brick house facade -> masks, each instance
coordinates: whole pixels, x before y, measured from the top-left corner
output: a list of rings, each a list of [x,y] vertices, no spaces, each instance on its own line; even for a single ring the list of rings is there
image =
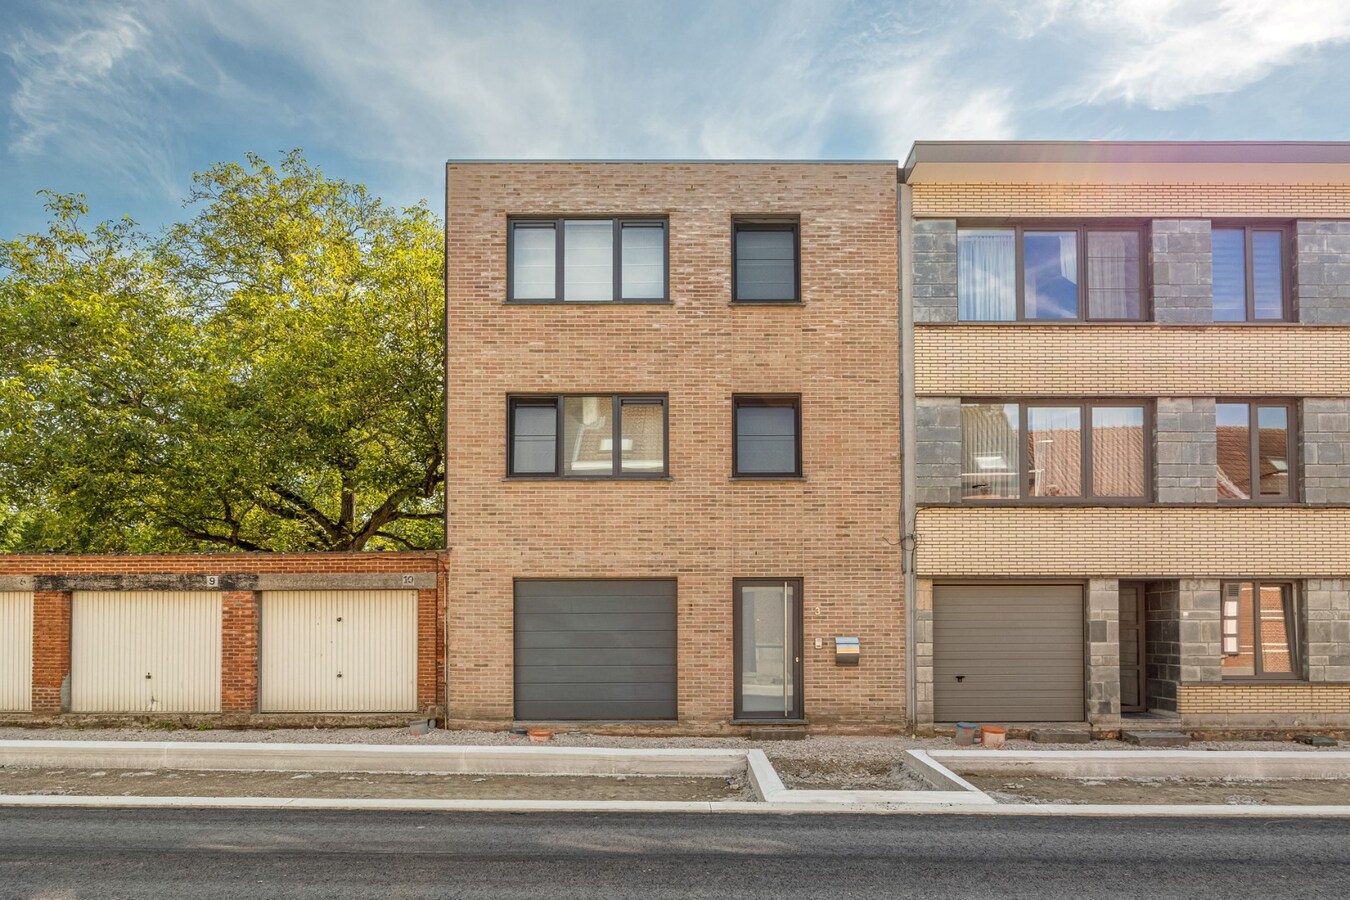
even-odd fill
[[[1200,729],[1350,725],[1350,503],[1350,353],[1350,149],[1343,145],[1056,143],[916,144],[905,171],[912,213],[907,229],[913,287],[917,557],[915,626],[934,638],[915,645],[918,699],[912,716],[921,727],[970,714],[985,699],[998,699],[1009,713],[1026,697],[1074,689],[1085,719],[1106,732],[1140,714]],[[1034,430],[1035,415],[1075,421],[1075,440],[1123,406],[1140,415],[1139,497],[1095,497],[1089,478],[1063,496],[1037,496],[1043,476],[1061,467],[1053,429]],[[1028,658],[1006,662],[1002,687],[986,689],[972,650],[988,650],[962,612],[1024,591],[1039,584],[1046,602],[1015,607],[1028,624],[1008,621],[1007,648],[1025,640]],[[1028,313],[1044,274],[1034,256],[1055,240],[1053,280],[1077,279],[1077,306],[1063,322]],[[1081,617],[1081,646],[1037,646],[1035,632],[1053,619]],[[1100,297],[1138,296],[1142,308],[1093,321],[1087,307],[1096,291]],[[980,437],[976,423],[998,409],[1017,443]],[[1131,249],[1128,266],[1092,252],[1121,235]],[[996,268],[1015,276],[1002,294],[984,278]],[[1006,296],[1007,316],[978,306],[994,296]],[[1089,452],[1074,442],[1072,465],[1087,467]]]
[[[737,719],[734,581],[777,578],[800,585],[802,718],[817,727],[897,728],[903,721],[902,604],[898,548],[899,462],[896,169],[893,163],[521,163],[450,163],[447,174],[448,447],[450,577],[448,715],[455,722],[502,725],[521,711],[515,658],[525,660],[528,617],[512,615],[520,580],[664,579],[673,582],[677,606],[672,716],[647,727],[722,733]],[[517,395],[610,395],[635,393],[665,397],[668,413],[668,469],[662,478],[641,480],[508,477],[508,398]],[[669,287],[663,303],[525,303],[508,301],[508,226],[515,219],[547,222],[618,215],[666,226]],[[733,476],[733,396],[799,397],[800,475],[758,478]],[[735,303],[732,284],[733,226],[741,220],[799,228],[799,302]],[[835,661],[835,636],[859,637],[861,664],[841,667]],[[597,690],[574,685],[550,686],[557,697],[598,697]],[[534,718],[570,709],[543,702]],[[606,648],[628,641],[622,633],[598,639]],[[761,647],[752,652],[763,662],[775,651]]]

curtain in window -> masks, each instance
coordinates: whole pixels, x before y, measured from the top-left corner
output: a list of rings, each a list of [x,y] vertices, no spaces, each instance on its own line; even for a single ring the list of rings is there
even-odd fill
[[[1273,231],[1253,231],[1252,236],[1253,291],[1255,318],[1277,320],[1284,318],[1283,297],[1282,250],[1283,233]]]
[[[513,230],[512,263],[512,298],[519,300],[551,300],[555,298],[556,230],[553,226],[516,225]]]
[[[650,300],[663,298],[665,290],[665,263],[664,228],[658,225],[624,225],[621,232],[622,248],[622,288],[623,300]]]
[[[1213,321],[1243,321],[1247,319],[1245,233],[1243,229],[1226,229],[1214,228],[1211,233],[1213,297]]]
[[[736,236],[736,299],[745,301],[784,300],[795,300],[796,288],[795,235],[790,229],[758,230],[738,229]]]
[[[1100,232],[1088,231],[1087,237],[1088,317],[1096,319],[1141,319],[1140,248],[1140,233],[1127,231],[1113,232]]]
[[[613,223],[608,220],[598,221],[577,220],[564,222],[564,300],[569,301],[613,301]]]
[[[1019,409],[1017,404],[961,404],[962,439],[962,464],[961,477],[963,498],[1014,499],[1020,497],[1019,438]]]
[[[964,321],[1003,321],[1016,319],[1016,289],[1015,232],[1009,229],[964,229],[958,231],[957,262],[959,320]]]

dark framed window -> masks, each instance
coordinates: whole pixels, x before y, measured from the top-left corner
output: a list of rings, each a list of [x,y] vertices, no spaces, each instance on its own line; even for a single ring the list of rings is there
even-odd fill
[[[1294,585],[1286,582],[1256,581],[1221,582],[1221,603],[1222,677],[1245,679],[1299,679],[1302,669],[1299,654],[1299,613]]]
[[[1216,404],[1216,443],[1218,499],[1225,502],[1290,501],[1297,496],[1296,406],[1289,401],[1261,401],[1239,402],[1224,401]]]
[[[800,303],[800,243],[799,224],[795,222],[734,220],[732,232],[732,254],[733,260],[732,283],[733,301],[748,303]]]
[[[516,396],[508,398],[507,475],[521,477],[596,478],[662,478],[668,473],[668,431],[667,398],[663,395],[574,395]]]
[[[668,225],[665,219],[612,217],[600,218],[577,217],[554,219],[514,218],[508,221],[508,301],[522,303],[656,303],[668,301]]]
[[[1148,319],[1145,287],[1147,258],[1143,227],[1125,224],[1077,225],[1050,224],[997,227],[961,227],[957,234],[958,320],[965,321],[1140,321]]]
[[[1080,402],[1049,400],[1028,402],[968,401],[961,404],[962,441],[961,476],[962,499],[1048,501],[1082,499],[1121,501],[1147,501],[1152,495],[1152,407],[1140,401],[1102,401]]]
[[[1289,321],[1293,318],[1286,260],[1289,243],[1288,230],[1279,226],[1214,224],[1211,229],[1214,321]]]
[[[801,446],[801,400],[797,395],[735,395],[733,399],[733,475],[737,477],[800,477],[802,469]]]

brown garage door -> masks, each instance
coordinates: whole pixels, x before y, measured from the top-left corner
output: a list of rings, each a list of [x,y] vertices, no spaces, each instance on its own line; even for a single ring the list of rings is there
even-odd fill
[[[1015,722],[1084,721],[1084,657],[1083,592],[1082,585],[940,585],[934,590],[934,712],[936,721]]]

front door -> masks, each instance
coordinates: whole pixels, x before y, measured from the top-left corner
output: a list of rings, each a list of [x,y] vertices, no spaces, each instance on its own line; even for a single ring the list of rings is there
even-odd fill
[[[735,581],[735,718],[740,719],[801,719],[802,715],[801,579],[746,579]]]
[[[1146,708],[1144,652],[1145,652],[1145,616],[1144,593],[1142,585],[1122,583],[1119,588],[1119,632],[1120,654],[1121,712],[1144,712]]]

